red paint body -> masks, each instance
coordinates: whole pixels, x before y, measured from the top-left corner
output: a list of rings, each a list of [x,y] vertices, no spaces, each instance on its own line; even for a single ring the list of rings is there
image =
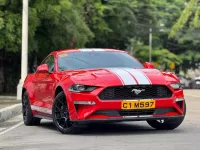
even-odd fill
[[[103,68],[82,70],[72,70],[59,72],[57,62],[59,54],[63,53],[80,52],[79,50],[65,50],[63,51],[59,51],[53,52],[49,55],[53,55],[55,59],[55,71],[52,73],[45,72],[46,67],[42,66],[44,67],[39,69],[45,71],[37,72],[33,74],[29,74],[25,80],[23,88],[28,92],[30,103],[32,105],[51,110],[55,97],[56,89],[61,86],[66,96],[70,117],[71,120],[77,120],[98,119],[121,118],[123,117],[115,116],[111,117],[103,115],[93,115],[94,112],[98,110],[121,110],[121,100],[109,100],[103,101],[98,98],[98,94],[105,88],[111,86],[123,86],[119,79],[114,73],[110,72]],[[180,80],[172,73],[161,72],[160,70],[144,68],[146,69],[138,69],[146,76],[147,76],[152,84],[167,85],[173,93],[172,98],[156,99],[156,108],[167,108],[172,107],[176,109],[176,112],[169,112],[161,116],[182,116],[184,112],[179,107],[174,100],[177,98],[182,98],[184,97],[182,89],[178,90],[173,90],[170,86],[171,83],[176,83]],[[68,88],[74,84],[93,85],[100,87],[92,92],[84,93],[77,93],[69,92]],[[82,101],[86,101],[90,100],[96,102],[96,105],[80,105],[77,112],[74,105],[74,100]],[[33,114],[42,116],[51,117],[51,115],[47,113],[42,112],[33,110]],[[117,52],[123,53],[125,53],[122,50]],[[118,50],[107,50],[105,51],[116,51]]]

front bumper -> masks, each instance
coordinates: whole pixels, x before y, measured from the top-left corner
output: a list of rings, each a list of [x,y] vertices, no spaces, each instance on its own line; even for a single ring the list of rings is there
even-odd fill
[[[159,117],[144,117],[140,118],[134,117],[121,118],[117,118],[101,119],[95,119],[79,120],[73,120],[71,121],[78,124],[82,124],[97,123],[102,123],[117,122],[121,122],[136,121],[140,121],[155,120],[160,120],[165,119],[163,120],[174,119],[184,118],[184,115],[179,115],[181,116],[177,116],[165,117],[167,116]]]
[[[87,122],[99,122],[104,121],[102,122],[112,121],[116,122],[117,121],[130,121],[151,120],[155,120],[174,117],[182,117],[184,116],[184,112],[185,102],[183,97],[183,91],[182,90],[174,91],[172,97],[168,98],[158,99],[153,99],[156,101],[155,108],[152,113],[146,112],[147,111],[152,111],[152,109],[147,109],[142,112],[137,113],[137,111],[132,113],[133,109],[128,112],[123,113],[119,112],[124,110],[121,109],[122,101],[123,100],[101,100],[97,97],[100,91],[97,90],[91,93],[66,93],[67,102],[68,104],[68,108],[71,122],[72,121],[77,122],[82,121]],[[90,101],[95,102],[95,105],[87,105],[75,104],[75,101]],[[178,98],[182,98],[184,100],[178,102],[174,101]]]

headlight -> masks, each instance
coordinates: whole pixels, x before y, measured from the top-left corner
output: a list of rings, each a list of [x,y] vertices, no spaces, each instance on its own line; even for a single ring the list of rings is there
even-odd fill
[[[176,90],[181,89],[181,83],[177,82],[179,83],[176,83],[170,84],[171,87]]]
[[[73,85],[69,88],[70,93],[71,92],[91,92],[97,88],[96,86],[92,86],[84,85],[75,84]]]

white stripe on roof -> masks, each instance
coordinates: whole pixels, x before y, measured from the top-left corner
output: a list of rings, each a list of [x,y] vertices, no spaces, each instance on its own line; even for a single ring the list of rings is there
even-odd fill
[[[97,51],[105,51],[105,49],[95,48],[83,48],[78,50],[82,51],[80,52],[84,52]]]
[[[104,49],[94,48],[96,49],[91,49],[94,51],[106,51]]]
[[[92,49],[78,49],[82,52],[86,52],[93,51]]]

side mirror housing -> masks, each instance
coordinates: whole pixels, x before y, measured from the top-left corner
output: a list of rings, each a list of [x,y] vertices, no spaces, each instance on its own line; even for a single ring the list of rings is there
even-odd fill
[[[145,68],[153,69],[154,67],[154,65],[153,64],[149,62],[145,62],[144,65]]]
[[[48,73],[49,71],[48,65],[47,64],[43,64],[37,67],[37,72],[40,73]]]

